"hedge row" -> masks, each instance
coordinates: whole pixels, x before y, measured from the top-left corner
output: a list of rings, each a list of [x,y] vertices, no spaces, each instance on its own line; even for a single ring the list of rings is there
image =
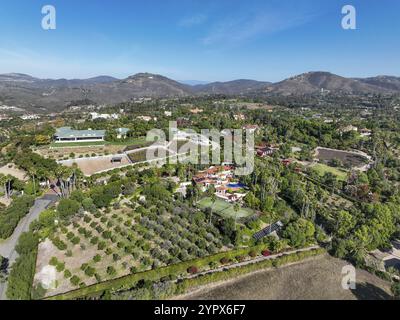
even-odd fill
[[[212,262],[218,262],[223,258],[233,259],[238,256],[249,254],[251,251],[255,251],[259,252],[266,247],[263,245],[259,245],[253,247],[238,249],[227,252],[220,253],[210,256],[180,263],[156,269],[133,274],[128,275],[123,277],[106,281],[90,286],[82,288],[59,295],[47,298],[48,299],[65,300],[69,300],[98,295],[107,290],[112,291],[127,290],[133,287],[141,280],[158,281],[162,278],[171,276],[187,275],[187,271],[190,267],[195,266],[200,269],[200,268],[208,265]]]
[[[7,209],[2,213],[0,213],[0,239],[6,239],[12,235],[15,229],[22,218],[25,217],[34,203],[34,196],[22,196],[15,199]]]

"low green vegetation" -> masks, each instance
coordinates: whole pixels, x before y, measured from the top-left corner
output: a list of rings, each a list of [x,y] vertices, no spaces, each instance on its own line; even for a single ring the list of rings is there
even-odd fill
[[[34,197],[30,196],[21,196],[23,197],[16,198],[9,207],[1,213],[0,211],[0,238],[5,239],[11,236],[14,230],[17,226],[20,220],[28,213],[34,202]]]
[[[198,206],[203,209],[209,208],[212,212],[223,217],[228,218],[233,218],[237,219],[250,216],[254,214],[253,209],[240,207],[238,211],[235,211],[234,204],[225,201],[217,198],[213,202],[210,197],[205,197],[198,202]]]
[[[312,166],[313,171],[314,169],[322,178],[326,173],[330,173],[334,175],[335,175],[338,181],[346,181],[348,173],[345,170],[328,166],[329,165],[321,164],[316,164]]]

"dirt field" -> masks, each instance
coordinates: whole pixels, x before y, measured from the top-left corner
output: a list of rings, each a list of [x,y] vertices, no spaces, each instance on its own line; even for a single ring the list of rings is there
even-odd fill
[[[94,158],[82,158],[71,160],[63,161],[62,164],[66,166],[71,166],[75,162],[85,175],[89,176],[101,171],[120,167],[131,163],[126,155],[117,155],[122,157],[122,162],[111,163],[112,156],[106,156]]]
[[[17,168],[16,168],[14,164],[8,164],[0,168],[0,173],[6,175],[10,175],[15,177],[19,179],[19,180],[26,181],[28,180],[28,178],[25,172]]]
[[[335,159],[339,159],[346,167],[356,167],[361,166],[367,163],[368,163],[368,159],[362,155],[351,152],[322,148],[317,148],[316,153],[316,158],[323,162],[328,161]]]
[[[341,273],[342,269],[347,263],[342,260],[336,259],[326,255],[294,265],[288,266],[273,270],[268,270],[259,272],[216,286],[209,286],[199,291],[184,296],[183,299],[204,300],[208,299],[215,300],[235,300],[239,299],[248,300],[315,300],[319,299],[330,300],[368,300],[391,299],[390,290],[390,283],[383,280],[362,270],[357,270],[356,277],[357,286],[355,290],[346,290],[342,289],[341,283],[343,275]]]

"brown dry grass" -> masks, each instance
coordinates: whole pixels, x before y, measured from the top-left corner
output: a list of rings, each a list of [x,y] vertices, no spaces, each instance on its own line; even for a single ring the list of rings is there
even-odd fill
[[[356,275],[357,287],[355,291],[344,290],[341,285],[343,275],[341,274],[342,268],[348,262],[325,255],[310,260],[276,269],[263,270],[243,277],[220,284],[207,286],[191,294],[184,296],[183,299],[204,300],[239,300],[315,300],[319,299],[330,300],[343,300],[366,299],[372,300],[387,299],[391,299],[389,283],[363,270],[358,270]]]

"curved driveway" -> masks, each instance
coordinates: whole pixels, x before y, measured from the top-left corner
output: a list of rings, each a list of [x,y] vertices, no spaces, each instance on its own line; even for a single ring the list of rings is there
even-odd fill
[[[21,220],[16,228],[13,233],[11,237],[5,240],[0,240],[0,255],[4,257],[9,259],[9,268],[14,263],[18,256],[18,254],[15,250],[19,238],[22,233],[29,231],[29,227],[31,223],[39,217],[40,213],[44,211],[51,203],[57,201],[58,197],[57,195],[47,195],[35,200],[34,204],[27,215]],[[5,294],[7,285],[7,283],[0,283],[0,300],[5,300],[6,298]]]

